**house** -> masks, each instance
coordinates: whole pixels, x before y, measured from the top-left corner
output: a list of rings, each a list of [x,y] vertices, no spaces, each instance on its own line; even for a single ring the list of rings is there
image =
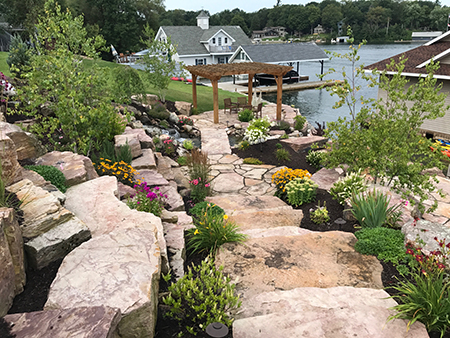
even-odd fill
[[[442,33],[441,31],[435,31],[433,32],[412,32],[412,41],[415,42],[423,42],[431,40],[443,34]]]
[[[281,26],[278,26],[274,27],[266,27],[262,30],[256,30],[252,32],[252,39],[259,39],[268,38],[279,37],[283,37],[287,34],[286,29],[285,27]]]
[[[243,31],[240,26],[209,26],[209,17],[203,10],[197,17],[197,26],[161,26],[156,34],[155,39],[167,41],[167,37],[171,38],[172,43],[176,45],[177,53],[172,57],[178,62],[182,62],[186,65],[199,65],[223,63],[228,63],[229,59],[240,45],[251,44],[251,41]]]
[[[435,72],[434,77],[442,86],[441,92],[446,93],[445,104],[450,105],[450,69],[450,30],[418,47],[384,60],[378,62],[365,67],[367,71],[375,69],[382,71],[386,69],[386,65],[389,64],[391,59],[398,61],[402,55],[407,59],[402,75],[408,78],[411,84],[417,83],[420,77],[426,74],[426,65],[432,60],[440,62],[440,68]],[[422,132],[430,137],[450,140],[450,111],[447,111],[444,117],[433,120],[426,120],[421,127]],[[387,98],[386,92],[379,89],[378,94],[378,98]],[[390,71],[386,74],[393,74],[397,72]]]
[[[316,35],[325,33],[325,29],[321,26],[323,25],[318,24],[317,27],[314,28],[314,34]]]

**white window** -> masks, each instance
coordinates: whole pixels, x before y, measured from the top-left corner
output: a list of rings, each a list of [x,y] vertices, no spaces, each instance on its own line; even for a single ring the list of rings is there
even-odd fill
[[[218,46],[222,46],[222,38],[220,37],[218,37]]]

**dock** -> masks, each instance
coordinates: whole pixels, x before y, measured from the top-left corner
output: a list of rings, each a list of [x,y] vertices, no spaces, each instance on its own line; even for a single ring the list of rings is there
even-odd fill
[[[342,82],[338,80],[333,80],[328,82],[324,81],[309,81],[287,84],[282,84],[282,91],[297,91],[311,89],[319,88],[323,86],[332,86],[337,83]],[[236,81],[235,85],[231,82],[223,82],[218,84],[219,88],[227,91],[234,92],[238,92],[244,94],[248,94],[247,81]],[[254,87],[255,92],[270,93],[277,93],[277,85],[271,86],[264,86]],[[205,85],[211,85],[206,83],[205,83]]]

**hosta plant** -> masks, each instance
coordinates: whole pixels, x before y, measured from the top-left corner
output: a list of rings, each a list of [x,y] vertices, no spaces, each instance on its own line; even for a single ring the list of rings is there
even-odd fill
[[[167,200],[167,195],[162,193],[159,187],[151,187],[147,185],[147,182],[143,182],[140,184],[134,186],[136,194],[127,199],[127,204],[131,209],[135,209],[139,211],[149,212],[159,217],[161,214],[165,204]]]
[[[361,175],[361,171],[353,172],[349,174],[344,178],[340,178],[337,182],[336,181],[330,189],[330,193],[342,206],[345,202],[345,200],[351,197],[353,193],[358,193],[366,191],[367,189],[366,181],[363,175]]]
[[[324,164],[326,156],[327,156],[325,152],[321,151],[318,151],[310,150],[306,156],[306,159],[308,163],[317,168]]]
[[[241,305],[239,297],[235,292],[235,284],[230,283],[230,278],[223,275],[223,267],[216,269],[213,258],[208,257],[198,266],[189,267],[187,272],[181,279],[169,286],[169,295],[163,298],[163,303],[169,306],[169,310],[164,315],[177,320],[180,324],[185,322],[185,327],[181,328],[180,337],[186,332],[196,336],[199,333],[204,332],[209,324],[216,322],[222,323],[229,327],[233,324],[233,319],[229,314],[238,309]]]
[[[297,178],[286,184],[286,192],[288,203],[292,205],[297,206],[314,201],[316,196],[316,192],[318,185],[309,178],[307,176],[303,178]]]

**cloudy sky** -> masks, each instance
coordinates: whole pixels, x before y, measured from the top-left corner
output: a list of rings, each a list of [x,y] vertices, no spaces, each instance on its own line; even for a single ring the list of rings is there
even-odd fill
[[[244,0],[246,1],[238,0],[219,1],[203,0],[165,0],[164,2],[167,10],[179,9],[183,9],[187,11],[196,11],[202,9],[209,10],[210,14],[214,14],[222,11],[226,9],[231,10],[238,7],[246,12],[255,12],[264,7],[271,8],[276,4],[276,0]],[[305,4],[314,0],[282,0],[282,4]],[[441,5],[450,6],[450,0],[441,0]],[[320,0],[315,1],[320,2]]]

